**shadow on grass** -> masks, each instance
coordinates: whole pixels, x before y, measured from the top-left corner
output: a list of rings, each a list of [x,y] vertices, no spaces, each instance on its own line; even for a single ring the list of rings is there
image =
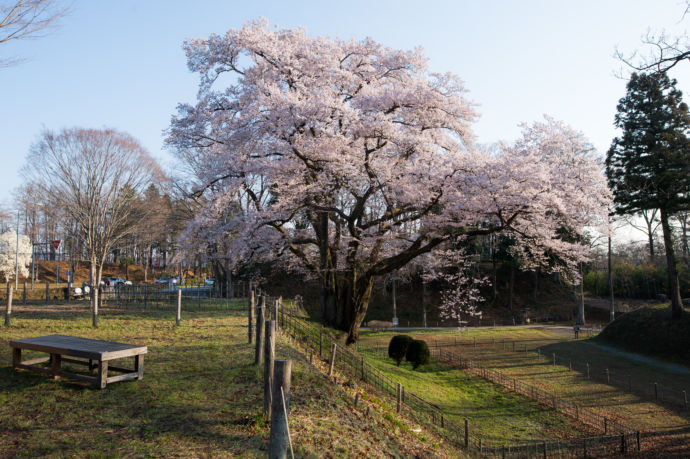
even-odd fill
[[[10,366],[5,367],[0,367],[0,391],[5,392],[21,392],[46,382],[47,376],[40,374],[23,370],[15,370]]]

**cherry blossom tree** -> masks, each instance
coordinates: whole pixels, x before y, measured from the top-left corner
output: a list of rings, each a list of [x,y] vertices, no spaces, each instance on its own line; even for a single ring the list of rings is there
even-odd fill
[[[450,287],[441,291],[441,303],[439,307],[439,314],[442,318],[456,321],[458,326],[468,323],[470,318],[483,316],[478,306],[484,299],[481,294],[480,288],[489,282],[489,278],[475,276],[472,272],[473,263],[464,250],[436,250],[427,267],[427,271],[422,274],[423,282],[441,278]]]
[[[31,254],[32,246],[28,237],[24,236],[19,237],[18,252],[17,249],[17,236],[16,231],[8,231],[0,234],[0,272],[7,283],[15,276],[16,266],[18,266],[18,271],[21,276],[27,277],[29,273],[27,267],[31,262]]]
[[[309,37],[304,29],[270,29],[265,21],[256,21],[222,35],[185,42],[189,69],[201,75],[197,104],[181,104],[171,123],[167,142],[194,172],[195,193],[210,196],[205,210],[189,227],[204,230],[210,238],[222,239],[233,260],[276,256],[288,265],[307,270],[319,279],[322,320],[348,332],[347,344],[355,342],[371,296],[374,280],[461,236],[482,235],[509,229],[532,248],[529,259],[538,264],[544,250],[556,251],[572,264],[586,255],[579,245],[556,238],[556,232],[565,225],[578,231],[595,214],[605,214],[606,187],[597,165],[581,151],[590,149],[580,134],[551,119],[526,127],[523,139],[492,156],[475,147],[471,124],[477,116],[459,77],[429,72],[422,50],[403,51],[387,48],[368,38],[360,41]]]

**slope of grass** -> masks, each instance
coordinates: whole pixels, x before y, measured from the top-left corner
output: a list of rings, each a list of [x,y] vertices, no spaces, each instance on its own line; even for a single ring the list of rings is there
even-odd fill
[[[690,309],[686,309],[681,319],[672,319],[669,304],[663,304],[640,308],[622,315],[604,329],[599,336],[599,340],[603,343],[619,347],[628,351],[662,358],[668,360],[690,365]]]
[[[397,367],[391,359],[387,358],[384,349],[380,345],[382,338],[389,340],[392,334],[379,332],[380,333],[364,333],[359,349],[371,363],[395,380],[402,383],[406,389],[432,403],[438,405],[448,418],[461,424],[466,417],[470,420],[473,435],[483,439],[484,443],[499,445],[524,441],[563,438],[571,438],[578,435],[578,430],[591,434],[592,430],[586,427],[574,424],[572,420],[558,413],[543,407],[531,400],[508,391],[497,385],[435,361],[414,371],[408,362]],[[424,334],[412,333],[417,338],[424,338]]]
[[[680,406],[655,401],[649,389],[654,381],[665,391],[675,390],[676,394],[684,390],[690,393],[690,376],[666,368],[662,365],[633,360],[612,350],[596,345],[597,340],[591,339],[576,340],[557,338],[564,330],[505,327],[493,329],[469,329],[461,333],[455,346],[455,337],[459,333],[427,331],[422,334],[414,333],[431,343],[437,342],[474,361],[477,365],[496,370],[510,377],[542,389],[567,400],[572,401],[610,418],[618,420],[637,429],[673,429],[690,424],[690,414]],[[371,341],[378,341],[380,347],[393,333],[371,333]],[[606,384],[605,369],[611,373],[611,384]],[[586,363],[590,365],[591,379],[586,378]],[[479,343],[486,343],[473,346],[472,341],[476,335]],[[516,352],[512,349],[512,339],[517,341]],[[628,390],[629,380],[633,383],[634,392]],[[557,355],[557,365],[553,365],[553,353]],[[507,344],[503,349],[504,338]]]
[[[264,457],[268,443],[269,427],[263,418],[262,370],[253,365],[253,346],[247,343],[246,320],[242,311],[185,312],[182,327],[175,327],[173,315],[163,312],[103,314],[98,330],[91,327],[88,313],[76,311],[66,313],[18,312],[11,327],[0,328],[0,457],[32,457],[44,455],[89,457],[140,456],[168,457],[176,456]],[[458,455],[441,440],[424,431],[417,433],[389,415],[382,407],[369,402],[353,407],[353,390],[332,383],[283,340],[279,339],[275,357],[293,359],[290,423],[296,456],[305,457],[382,457],[386,456],[453,457]],[[104,390],[68,380],[53,380],[44,375],[11,368],[10,340],[55,333],[148,345],[144,380],[111,384]],[[369,416],[364,413],[367,406],[371,408]]]

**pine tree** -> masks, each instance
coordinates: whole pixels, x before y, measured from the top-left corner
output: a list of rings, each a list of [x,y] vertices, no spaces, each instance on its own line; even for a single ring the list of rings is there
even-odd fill
[[[682,93],[675,86],[676,82],[664,73],[633,74],[627,86],[627,95],[618,102],[615,126],[622,130],[622,136],[614,138],[606,160],[606,172],[614,197],[615,213],[620,214],[632,214],[651,209],[659,209],[666,253],[669,290],[673,317],[678,318],[683,313],[669,219],[676,213],[690,208],[690,141],[688,137],[690,118],[687,105],[682,102]]]

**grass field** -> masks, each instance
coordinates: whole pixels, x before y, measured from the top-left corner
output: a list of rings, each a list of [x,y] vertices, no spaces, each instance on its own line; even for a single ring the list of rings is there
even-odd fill
[[[690,443],[690,413],[680,406],[654,400],[652,395],[628,391],[628,377],[622,378],[620,384],[606,384],[602,373],[607,367],[612,375],[627,375],[637,385],[642,385],[644,381],[656,381],[663,388],[690,391],[690,372],[684,372],[676,366],[661,362],[657,364],[631,359],[614,349],[604,348],[591,339],[572,340],[572,331],[561,329],[514,327],[470,329],[463,331],[431,331],[411,332],[413,336],[426,340],[432,347],[436,345],[446,346],[481,366],[495,370],[588,408],[610,419],[616,419],[636,429],[676,432],[686,443]],[[366,333],[364,340],[367,346],[385,349],[392,332]],[[585,363],[590,364],[593,377],[596,370],[597,378],[586,379]],[[553,366],[552,353],[557,355],[558,364]],[[574,361],[572,372],[568,367]],[[474,346],[475,337],[479,345]],[[515,351],[512,344],[516,340]]]
[[[253,365],[253,346],[248,344],[244,304],[237,304],[237,311],[185,312],[182,327],[174,327],[174,316],[168,312],[154,311],[135,313],[104,310],[98,329],[92,329],[90,317],[82,306],[72,309],[60,307],[28,311],[17,308],[12,327],[0,329],[0,457],[73,456],[81,457],[156,456],[161,457],[182,456],[263,457],[266,453],[269,431],[262,414],[263,391],[261,370]],[[293,359],[290,423],[296,455],[301,457],[386,456],[454,457],[458,454],[441,439],[403,419],[396,419],[386,407],[368,400],[355,409],[353,403],[354,393],[351,388],[333,384],[283,340],[279,339],[275,357]],[[148,345],[144,380],[111,384],[105,390],[66,380],[53,380],[44,375],[21,370],[12,371],[9,340],[55,333]],[[364,414],[367,405],[371,408],[369,417]]]
[[[508,443],[514,444],[532,440],[561,439],[596,434],[594,430],[574,423],[571,419],[552,410],[546,409],[537,403],[519,395],[510,392],[497,385],[435,361],[414,371],[408,362],[398,366],[382,352],[392,335],[387,332],[367,332],[362,335],[359,350],[374,365],[395,380],[400,382],[410,391],[430,402],[438,405],[449,418],[461,424],[466,417],[470,420],[472,433],[483,439],[485,445],[502,445]],[[430,337],[428,333],[412,333],[417,337],[425,336]]]

